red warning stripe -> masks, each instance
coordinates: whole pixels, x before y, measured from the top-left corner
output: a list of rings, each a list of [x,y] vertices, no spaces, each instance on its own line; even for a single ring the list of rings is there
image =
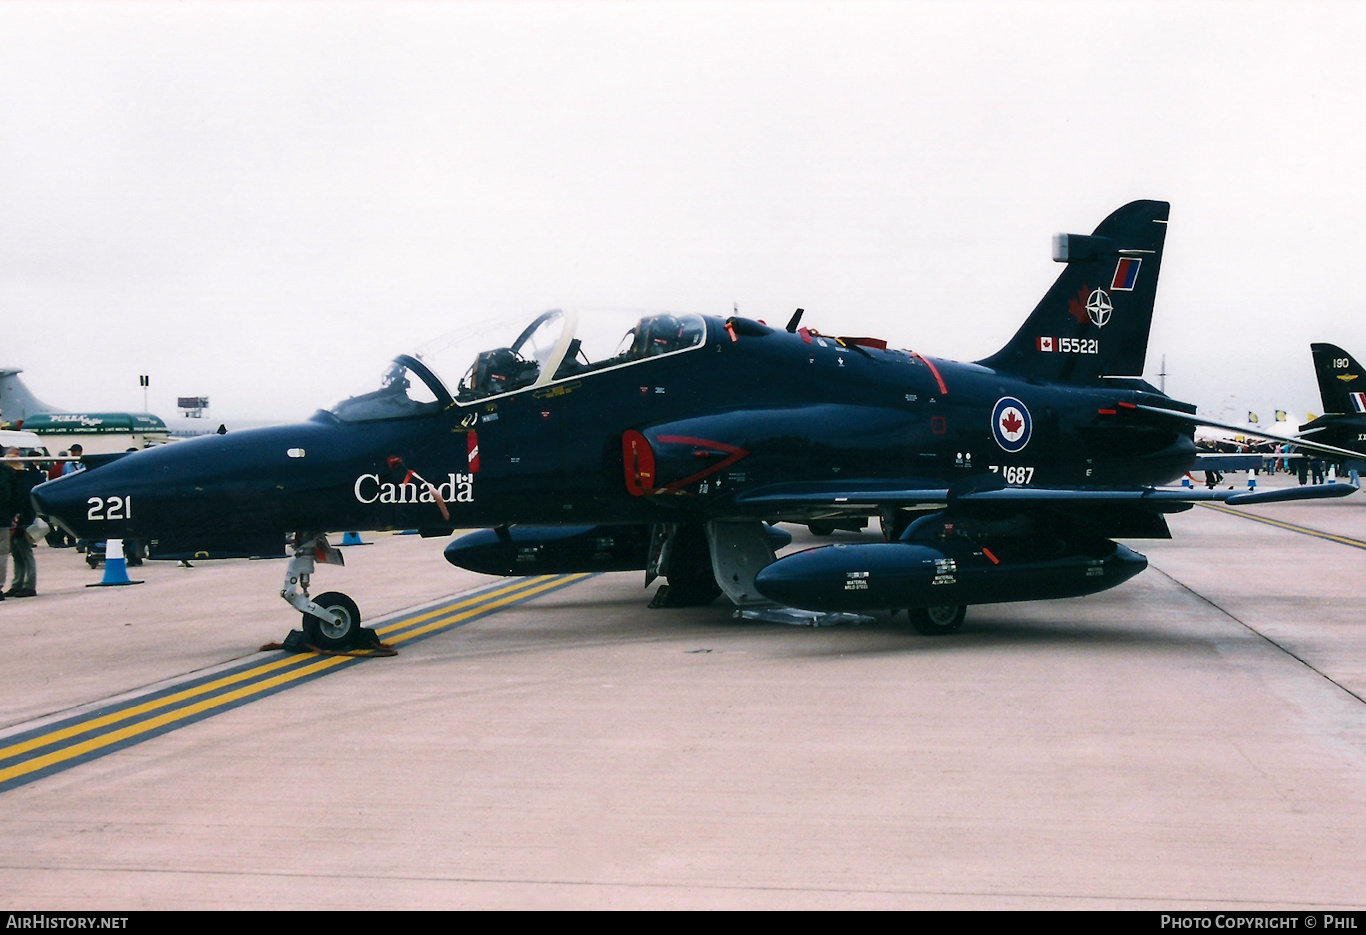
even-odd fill
[[[948,391],[945,383],[936,367],[929,359],[924,357],[917,352],[912,351],[910,356],[919,360],[929,368],[937,383],[941,394],[946,395]]]
[[[472,430],[467,432],[468,472],[472,474],[478,473],[480,468],[478,433]]]
[[[729,453],[727,457],[701,471],[662,487],[662,492],[673,493],[712,474],[720,471],[749,455],[750,451],[728,444],[711,440],[687,436],[658,436],[658,442],[669,444],[686,444],[705,449],[712,449],[720,452]]]

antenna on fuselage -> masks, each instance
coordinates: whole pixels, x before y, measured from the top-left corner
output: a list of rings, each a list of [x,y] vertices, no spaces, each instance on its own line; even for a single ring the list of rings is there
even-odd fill
[[[804,308],[797,308],[786,325],[786,331],[792,334],[796,332],[804,312]]]

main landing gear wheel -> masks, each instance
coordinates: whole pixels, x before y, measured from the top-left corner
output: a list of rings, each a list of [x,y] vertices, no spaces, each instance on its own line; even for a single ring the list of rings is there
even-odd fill
[[[361,617],[358,607],[352,599],[340,592],[326,592],[313,599],[318,606],[335,614],[340,622],[321,619],[307,612],[303,613],[303,629],[310,644],[319,649],[334,651],[350,649],[360,645]]]
[[[957,631],[965,619],[966,605],[943,605],[929,608],[910,608],[907,612],[913,626],[921,635],[934,636],[947,635]]]
[[[713,572],[709,543],[704,527],[700,524],[680,524],[673,533],[669,548],[667,562],[661,573],[667,580],[667,584],[658,589],[649,606],[653,608],[668,608],[702,606],[710,605],[722,592]]]

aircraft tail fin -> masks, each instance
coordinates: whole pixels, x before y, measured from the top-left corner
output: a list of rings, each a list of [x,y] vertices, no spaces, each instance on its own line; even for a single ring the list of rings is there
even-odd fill
[[[1351,355],[1336,345],[1324,343],[1312,343],[1311,347],[1321,398],[1325,413],[1366,413],[1366,372]]]
[[[17,375],[23,371],[18,368],[0,368],[0,419],[8,423],[22,420],[39,413],[55,411],[53,407],[40,400],[32,393]]]
[[[1000,371],[1055,382],[1093,384],[1105,377],[1136,377],[1143,372],[1170,204],[1145,200],[1128,203],[1103,220],[1091,235],[1059,234],[1054,237],[1054,260],[1067,266],[1012,339],[1000,351],[978,363]]]

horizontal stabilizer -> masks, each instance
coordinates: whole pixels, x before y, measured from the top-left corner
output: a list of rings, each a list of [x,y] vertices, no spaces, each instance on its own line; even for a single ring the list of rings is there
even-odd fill
[[[1204,452],[1197,454],[1197,462],[1192,470],[1237,471],[1257,470],[1263,467],[1267,459],[1272,458],[1289,460],[1302,458],[1300,454],[1279,454]]]
[[[1165,417],[1176,423],[1222,429],[1244,435],[1267,440],[1291,444],[1306,450],[1332,455],[1339,458],[1348,458],[1358,460],[1366,459],[1366,453],[1313,441],[1301,436],[1285,436],[1252,429],[1246,426],[1210,420],[1193,414],[1136,403],[1132,408],[1150,414]]]

